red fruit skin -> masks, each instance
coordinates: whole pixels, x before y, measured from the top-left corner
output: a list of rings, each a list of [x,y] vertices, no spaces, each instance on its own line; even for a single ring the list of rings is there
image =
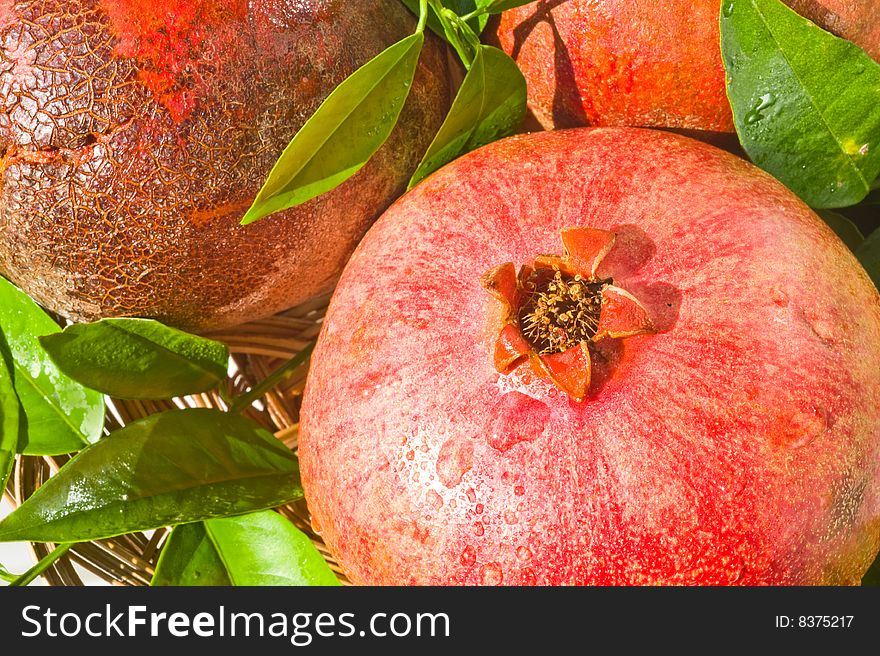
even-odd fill
[[[724,72],[719,45],[719,0],[667,0],[661,3],[629,0],[556,0],[536,2],[505,12],[490,38],[515,58],[529,85],[529,105],[536,119],[547,129],[578,126],[647,126],[716,132],[734,132],[733,121],[725,91]],[[880,61],[880,4],[873,0],[784,0],[787,4],[822,27],[855,42]]]
[[[427,39],[412,90],[393,135],[363,170],[335,190],[309,202],[246,227],[238,225],[283,148],[338,83],[381,50],[415,30],[415,18],[396,0],[306,0],[294,2],[271,0],[50,0],[42,2],[0,1],[0,271],[51,310],[80,321],[107,316],[145,316],[193,330],[218,328],[273,314],[330,289],[366,228],[400,194],[443,119],[450,95],[445,52],[438,38]]]
[[[522,135],[489,145],[446,166],[394,204],[370,230],[346,268],[330,306],[306,385],[299,447],[303,485],[317,528],[354,582],[361,584],[857,584],[880,546],[880,296],[849,250],[803,203],[770,176],[732,155],[679,135],[648,130],[603,128]],[[492,364],[504,308],[480,286],[480,275],[502,262],[518,264],[561,250],[560,230],[576,225],[617,231],[617,243],[598,270],[642,301],[659,331],[603,345],[590,396],[580,404],[530,373],[527,363],[505,377]]]

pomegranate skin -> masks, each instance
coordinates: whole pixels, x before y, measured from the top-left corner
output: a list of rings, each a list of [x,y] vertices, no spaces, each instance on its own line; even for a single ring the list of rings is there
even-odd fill
[[[724,71],[719,48],[719,0],[668,0],[662,3],[627,0],[556,0],[536,2],[505,12],[490,38],[515,58],[529,85],[529,105],[537,121],[547,129],[580,126],[648,126],[712,132],[734,132],[732,117],[725,90]],[[827,30],[855,42],[880,61],[880,4],[873,0],[784,0],[789,6]]]
[[[880,547],[880,296],[847,248],[798,198],[758,168],[711,146],[671,133],[630,128],[594,128],[521,135],[489,145],[446,166],[395,203],[375,224],[355,252],[335,291],[304,391],[299,449],[303,484],[316,527],[353,581],[360,584],[856,584]],[[597,270],[642,302],[658,331],[608,344],[596,366],[589,396],[580,404],[531,373],[526,363],[507,376],[496,371],[492,354],[504,318],[502,305],[480,285],[481,274],[506,261],[518,265],[561,250],[560,230],[580,225],[614,231],[618,241]]]
[[[412,91],[390,140],[356,176],[322,197],[244,228],[238,224],[284,147],[335,86],[371,57],[415,29],[415,19],[395,0],[369,0],[352,4],[338,0],[50,0],[43,2],[0,1],[0,272],[50,309],[78,321],[108,316],[144,316],[192,330],[219,328],[272,314],[330,289],[366,228],[402,191],[443,119],[450,98],[445,49],[434,36],[427,39]]]

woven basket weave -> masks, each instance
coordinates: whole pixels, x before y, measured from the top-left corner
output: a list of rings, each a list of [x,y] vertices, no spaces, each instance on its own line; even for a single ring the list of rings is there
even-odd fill
[[[295,355],[317,337],[329,298],[325,295],[276,316],[207,335],[228,345],[237,374],[226,382],[229,394],[239,394],[264,379],[274,370]],[[168,529],[159,529],[148,534],[136,533],[110,539],[78,544],[46,570],[43,576],[48,585],[71,586],[84,585],[73,563],[112,584],[140,586],[149,585],[161,550],[169,533]],[[298,437],[299,411],[306,370],[305,366],[276,387],[257,404],[241,413],[271,431],[287,445],[296,451]],[[126,401],[110,399],[105,430],[110,432],[149,415],[181,406],[223,408],[222,402],[215,392],[166,401]],[[15,507],[26,499],[68,460],[68,456],[46,457],[20,456],[5,493]],[[278,509],[308,535],[343,582],[345,578],[318,535],[312,529],[305,503],[301,500]],[[56,545],[33,542],[30,546],[36,560],[48,554]]]

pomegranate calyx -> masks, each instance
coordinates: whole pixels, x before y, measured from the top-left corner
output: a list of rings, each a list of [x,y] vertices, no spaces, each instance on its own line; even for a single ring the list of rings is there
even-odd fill
[[[591,355],[589,349],[588,342],[583,341],[578,346],[565,351],[546,355],[537,355],[532,357],[533,370],[540,376],[548,378],[560,389],[577,401],[583,401],[589,390],[592,373]],[[538,367],[533,366],[537,363]]]
[[[521,359],[528,356],[533,352],[531,346],[522,336],[516,325],[509,323],[504,326],[496,343],[494,359],[496,370],[503,373],[508,373],[519,364]]]
[[[641,334],[653,333],[655,330],[647,311],[633,295],[625,290],[608,284],[602,291],[602,309],[594,340],[609,338],[624,338]]]
[[[617,339],[655,332],[648,312],[632,294],[614,285],[612,279],[598,279],[597,272],[600,264],[614,246],[615,233],[593,228],[569,228],[561,232],[565,255],[538,255],[532,264],[523,265],[517,274],[514,264],[509,262],[496,266],[481,277],[481,284],[505,309],[502,328],[496,341],[493,361],[497,372],[509,374],[527,359],[536,375],[551,382],[575,400],[582,401],[588,395],[592,377],[592,344],[603,339]]]

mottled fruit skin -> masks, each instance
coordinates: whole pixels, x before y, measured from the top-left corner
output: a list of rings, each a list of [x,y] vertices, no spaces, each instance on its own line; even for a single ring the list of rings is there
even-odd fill
[[[360,173],[334,191],[304,205],[244,228],[238,224],[283,148],[334,87],[369,58],[414,30],[414,18],[395,0],[369,0],[350,4],[341,0],[52,0],[36,2],[0,2],[0,271],[49,308],[78,321],[107,316],[146,316],[192,330],[217,328],[272,314],[329,289],[369,224],[399,195],[442,121],[449,94],[445,54],[437,39],[428,38],[413,89],[397,128],[380,152]]]
[[[315,524],[354,582],[368,584],[856,584],[880,547],[880,296],[847,248],[802,202],[764,172],[724,151],[672,133],[627,128],[596,128],[521,135],[489,145],[440,170],[392,206],[369,231],[342,275],[313,358],[302,411],[300,454],[303,481]],[[480,275],[502,262],[522,263],[560,250],[561,229],[584,225],[617,232],[617,243],[597,269],[644,304],[658,332],[602,345],[587,400],[578,403],[522,366],[507,376],[495,370],[492,355],[505,310],[479,283]]]
[[[732,116],[726,95],[719,41],[719,0],[544,0],[505,12],[491,37],[516,59],[529,84],[529,105],[536,119],[546,128],[582,126],[648,126],[712,132],[733,132]],[[784,0],[789,6],[827,30],[855,42],[880,61],[880,4],[875,0]]]

